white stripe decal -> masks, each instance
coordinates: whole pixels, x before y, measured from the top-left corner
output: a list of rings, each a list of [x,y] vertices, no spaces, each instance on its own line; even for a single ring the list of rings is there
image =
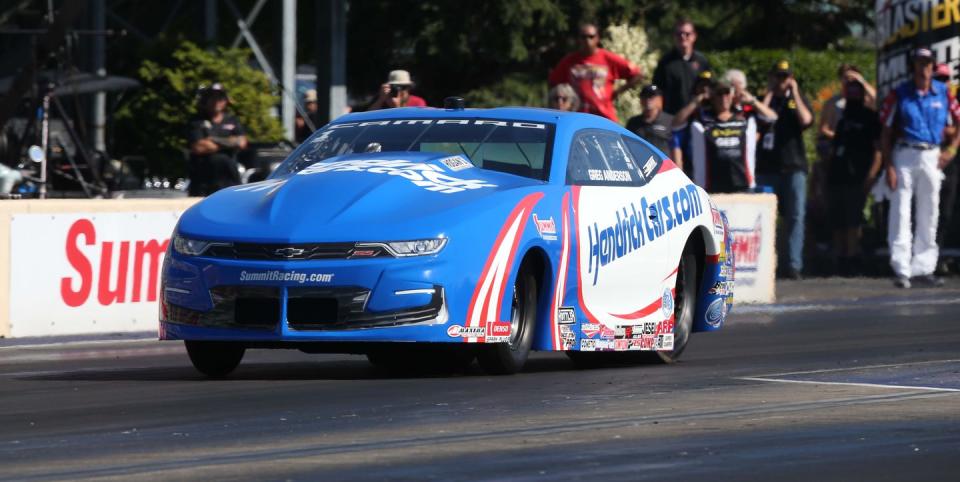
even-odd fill
[[[553,333],[553,347],[556,351],[562,348],[561,336],[559,326],[558,312],[563,302],[563,297],[567,275],[569,256],[569,220],[567,204],[569,195],[565,195],[562,205],[562,245],[559,268],[557,274],[555,291],[553,299],[552,313]]]
[[[495,321],[500,317],[496,310],[503,295],[503,286],[506,268],[510,258],[514,242],[522,222],[526,218],[529,211],[526,209],[522,209],[513,220],[507,232],[497,249],[492,265],[486,276],[482,281],[480,295],[477,299],[468,326],[477,327],[482,326],[482,321]],[[478,341],[476,337],[467,338],[467,342],[474,342]],[[486,302],[487,311],[482,310]]]

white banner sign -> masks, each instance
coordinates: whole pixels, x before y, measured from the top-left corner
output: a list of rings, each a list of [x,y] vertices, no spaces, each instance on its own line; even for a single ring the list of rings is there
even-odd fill
[[[745,195],[717,195],[711,196],[718,208],[727,215],[734,240],[733,247],[736,265],[735,280],[735,302],[760,303],[771,303],[775,301],[776,250],[775,246],[776,228],[776,197],[772,194],[749,194]]]
[[[35,214],[14,214],[11,219],[10,239],[10,332],[13,337],[120,332],[156,330],[157,323],[160,267],[180,211],[144,212]]]

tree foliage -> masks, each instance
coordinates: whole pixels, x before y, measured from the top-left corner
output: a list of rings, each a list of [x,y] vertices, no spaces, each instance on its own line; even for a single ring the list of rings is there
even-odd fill
[[[393,68],[409,69],[418,82],[417,91],[433,105],[438,105],[443,97],[500,85],[510,74],[521,73],[536,78],[545,78],[551,66],[576,46],[571,34],[581,21],[594,21],[602,30],[611,25],[630,25],[643,28],[649,37],[650,50],[666,51],[672,47],[673,23],[681,16],[691,17],[699,31],[698,49],[707,51],[726,50],[746,47],[772,49],[808,48],[818,50],[845,46],[845,41],[858,27],[871,25],[872,2],[848,0],[792,0],[783,2],[716,0],[679,0],[672,2],[649,0],[487,0],[480,2],[454,2],[447,0],[359,0],[350,3],[348,18],[348,88],[358,97],[370,96]]]
[[[196,113],[196,96],[199,86],[221,82],[228,91],[231,101],[230,110],[239,118],[252,142],[275,142],[284,136],[278,119],[271,115],[271,110],[279,100],[265,74],[249,65],[250,52],[245,49],[219,48],[213,51],[207,51],[190,42],[184,42],[168,56],[170,57],[144,61],[138,70],[138,76],[145,86],[135,98],[117,112],[117,137],[120,152],[145,154],[150,159],[163,159],[162,165],[151,166],[152,170],[172,174],[182,172],[182,166],[177,165],[187,147],[186,138],[188,122]]]

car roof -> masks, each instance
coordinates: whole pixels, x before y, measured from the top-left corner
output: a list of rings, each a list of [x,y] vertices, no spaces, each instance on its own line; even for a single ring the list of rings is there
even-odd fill
[[[335,123],[365,121],[379,119],[413,119],[431,118],[446,119],[481,118],[554,123],[558,124],[581,124],[585,127],[597,127],[610,129],[621,128],[618,124],[596,115],[576,112],[565,112],[551,109],[527,107],[502,107],[485,109],[479,108],[455,109],[408,107],[387,109],[347,114],[331,121]]]

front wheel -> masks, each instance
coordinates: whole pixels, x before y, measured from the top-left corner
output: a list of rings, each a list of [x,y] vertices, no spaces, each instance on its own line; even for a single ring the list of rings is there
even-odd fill
[[[511,335],[508,343],[499,343],[480,347],[477,357],[479,364],[488,374],[514,374],[522,369],[530,353],[533,339],[537,308],[538,292],[536,278],[527,265],[523,265],[518,273],[513,292],[511,308]]]
[[[189,357],[194,367],[203,374],[213,378],[222,378],[234,371],[240,363],[245,353],[245,348],[235,343],[225,342],[199,341],[188,341],[184,342]]]

